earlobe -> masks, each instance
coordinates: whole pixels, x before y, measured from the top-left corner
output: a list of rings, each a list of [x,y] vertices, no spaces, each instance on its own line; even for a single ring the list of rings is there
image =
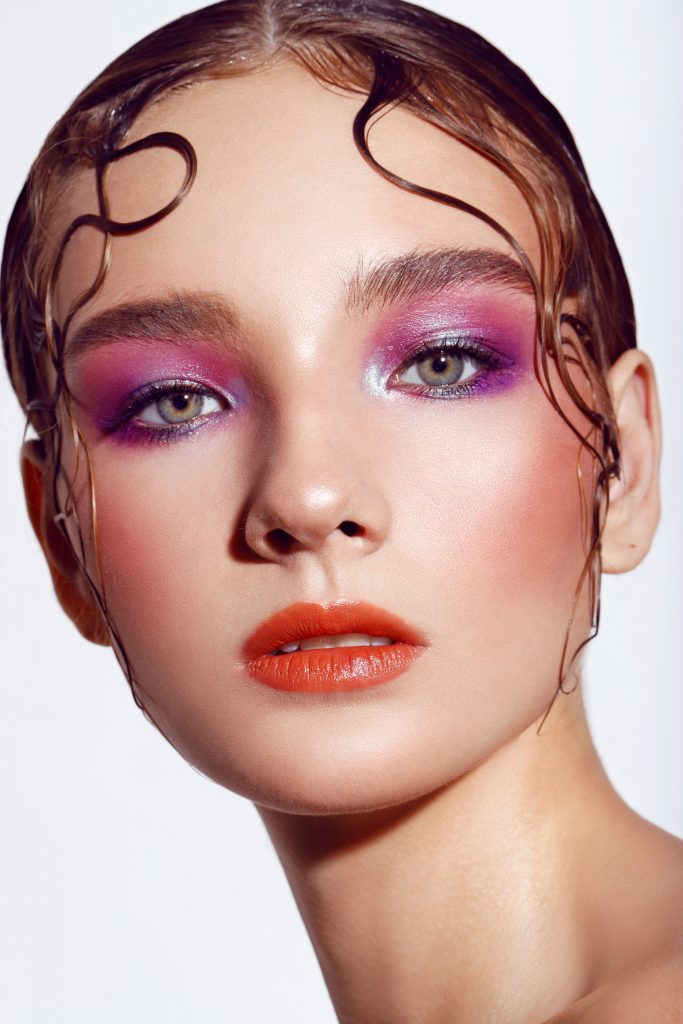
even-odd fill
[[[601,543],[603,571],[613,573],[625,572],[635,567],[649,550],[659,518],[659,467],[661,448],[661,432],[657,389],[651,361],[642,351],[631,349],[624,353],[611,368],[608,380],[611,398],[617,421],[620,447],[621,474],[610,483],[610,499]]]
[[[31,524],[45,556],[51,574],[55,592],[62,608],[87,640],[106,646],[110,644],[109,633],[89,584],[82,571],[66,534],[61,530],[56,521],[51,489],[50,466],[41,441],[29,440],[24,443],[21,452],[21,470],[27,508]]]

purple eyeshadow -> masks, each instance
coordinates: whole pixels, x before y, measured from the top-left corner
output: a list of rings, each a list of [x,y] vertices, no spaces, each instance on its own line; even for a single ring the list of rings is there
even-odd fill
[[[76,362],[67,373],[70,389],[80,407],[100,432],[119,436],[121,440],[141,438],[164,431],[144,427],[131,421],[122,425],[117,435],[110,428],[124,415],[135,395],[151,384],[166,381],[184,381],[191,382],[228,400],[231,406],[242,407],[247,399],[242,374],[228,352],[217,356],[213,350],[203,351],[201,345],[180,345],[161,340],[157,342],[127,341],[101,345]],[[173,428],[176,433],[182,432],[182,428]]]
[[[365,353],[365,387],[372,393],[450,399],[505,390],[533,372],[536,317],[534,298],[517,290],[482,285],[476,288],[446,290],[391,309],[370,333]],[[122,443],[138,444],[171,440],[226,421],[220,411],[204,418],[203,423],[156,426],[136,420],[137,398],[151,404],[160,391],[153,386],[168,382],[186,382],[189,390],[206,390],[226,402],[225,412],[232,416],[248,406],[249,392],[243,368],[231,352],[197,342],[179,343],[160,339],[152,341],[136,339],[99,344],[67,366],[67,377],[74,400],[100,433]],[[480,366],[480,371],[462,384],[423,386],[396,380],[399,372],[415,363],[421,354],[442,348],[469,357]]]
[[[366,385],[375,393],[385,390],[388,379],[411,357],[427,349],[443,347],[462,348],[464,353],[481,359],[484,369],[476,384],[476,392],[507,388],[533,369],[536,316],[533,297],[514,290],[482,287],[477,289],[468,288],[466,292],[451,290],[403,306],[382,320],[370,338],[366,358]]]

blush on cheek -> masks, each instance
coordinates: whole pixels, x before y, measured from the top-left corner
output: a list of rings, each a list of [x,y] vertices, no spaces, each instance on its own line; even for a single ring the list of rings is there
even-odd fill
[[[461,594],[463,623],[467,619],[468,630],[504,632],[513,632],[555,617],[558,630],[567,626],[575,592],[586,557],[582,533],[582,513],[576,465],[579,442],[536,389],[539,397],[496,399],[495,411],[487,403],[471,404],[449,437],[431,438],[431,447],[444,454],[437,474],[425,481],[417,513],[427,525],[422,558],[426,564],[431,557],[435,541],[440,545],[450,569],[451,586]]]
[[[506,478],[506,494],[501,501],[502,508],[508,508],[507,495],[511,506],[508,510],[508,525],[520,543],[526,537],[526,543],[537,546],[545,555],[555,554],[559,558],[565,557],[579,541],[581,524],[577,462],[579,442],[552,412],[555,420],[552,431],[533,430],[533,420],[527,431],[507,451],[508,472]]]
[[[154,636],[182,628],[188,608],[202,607],[204,595],[212,592],[227,565],[227,549],[231,524],[237,510],[230,507],[231,495],[239,493],[242,458],[219,432],[214,435],[174,444],[173,450],[132,458],[125,449],[109,449],[95,459],[99,553],[110,609],[127,645],[135,646],[136,635],[144,646]],[[207,475],[206,463],[213,467],[213,472]]]
[[[559,446],[550,439],[537,437],[534,447],[517,446],[506,453],[506,462],[491,517],[495,525],[490,538],[496,563],[496,575],[501,585],[522,598],[522,593],[539,601],[545,598],[554,602],[564,593],[570,603],[585,559],[582,542],[580,497],[573,450],[578,447],[578,441]]]

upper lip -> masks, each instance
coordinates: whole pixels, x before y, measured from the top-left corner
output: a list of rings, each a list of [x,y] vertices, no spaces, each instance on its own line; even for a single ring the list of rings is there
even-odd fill
[[[423,634],[396,615],[369,603],[348,600],[326,605],[304,602],[298,602],[279,611],[259,625],[243,644],[243,655],[248,661],[276,650],[286,644],[299,641],[305,638],[353,633],[390,637],[396,641],[421,646],[426,645],[427,641]]]

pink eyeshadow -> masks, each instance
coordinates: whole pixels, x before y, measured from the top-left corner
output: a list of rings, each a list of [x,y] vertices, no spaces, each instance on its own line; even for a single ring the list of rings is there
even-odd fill
[[[197,344],[185,345],[173,342],[129,340],[105,343],[90,350],[67,368],[67,378],[70,389],[78,405],[97,426],[101,429],[123,411],[133,394],[151,383],[175,379],[192,381],[211,389],[237,403],[242,403],[247,397],[242,379],[243,375],[227,351],[224,357]]]
[[[417,349],[450,334],[479,342],[503,360],[513,362],[518,369],[532,368],[536,323],[534,298],[511,289],[483,287],[475,289],[444,291],[433,297],[421,299],[392,311],[388,317],[381,321],[369,340],[366,358],[380,374],[388,373]]]

